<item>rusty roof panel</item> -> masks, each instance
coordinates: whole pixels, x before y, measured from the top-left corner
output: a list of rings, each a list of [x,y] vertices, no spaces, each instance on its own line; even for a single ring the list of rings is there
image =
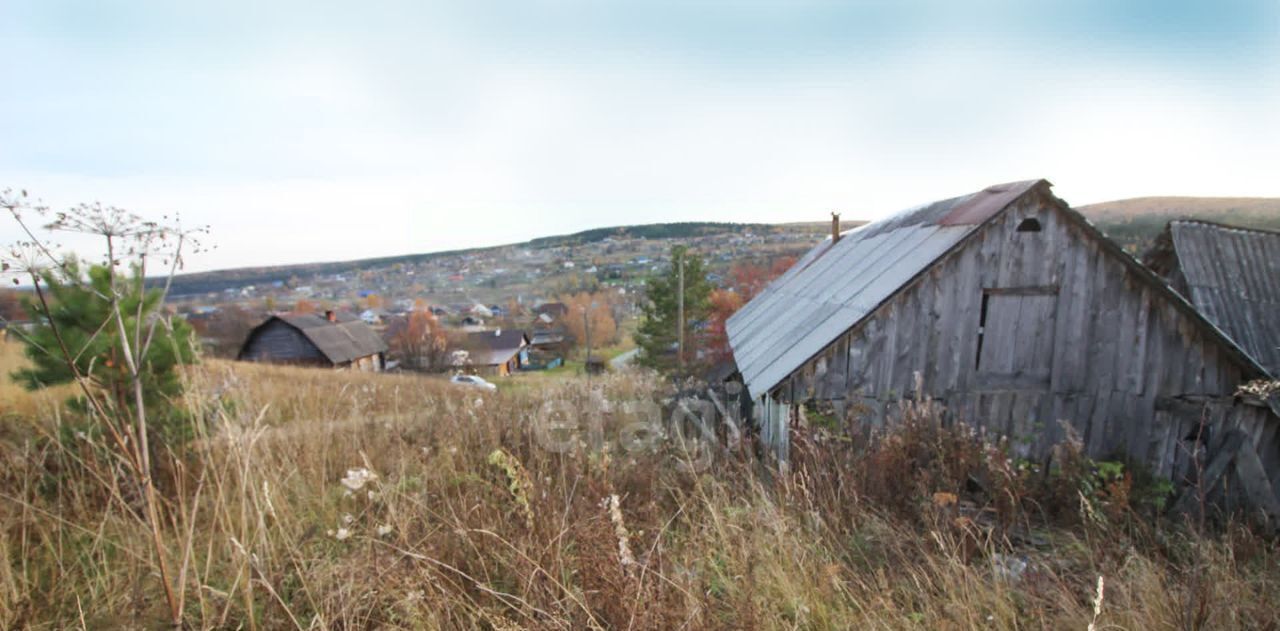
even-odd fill
[[[974,225],[981,224],[1040,182],[1039,180],[996,185],[989,187],[978,193],[968,196],[951,208],[949,212],[938,220],[938,224],[947,226],[960,225]]]

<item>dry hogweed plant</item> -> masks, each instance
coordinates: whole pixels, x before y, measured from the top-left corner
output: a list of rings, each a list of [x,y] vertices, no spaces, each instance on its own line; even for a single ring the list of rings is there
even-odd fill
[[[152,221],[118,207],[98,203],[84,204],[56,212],[23,190],[0,190],[0,206],[25,237],[0,252],[0,270],[15,285],[30,282],[40,325],[47,326],[55,345],[42,345],[28,335],[24,341],[68,371],[91,415],[109,437],[111,450],[142,500],[142,510],[137,512],[113,485],[106,490],[150,532],[156,576],[161,581],[173,625],[180,626],[183,614],[183,599],[162,534],[164,521],[154,479],[146,387],[147,359],[157,338],[158,327],[171,325],[154,307],[147,312],[146,305],[163,304],[174,275],[182,269],[185,255],[203,250],[201,240],[208,228],[185,229],[177,217],[166,216],[160,221]],[[48,289],[53,280],[82,290],[107,304],[106,317],[89,331],[71,332],[56,314],[60,306],[51,301]],[[132,398],[112,397],[82,360],[92,343],[113,334],[116,347],[108,361],[119,363]],[[57,239],[61,235],[88,235],[101,243],[106,283],[95,283],[80,271],[76,255],[63,252]],[[129,298],[145,295],[147,275],[152,272],[153,261],[158,261],[164,280],[155,301]],[[134,270],[129,280],[116,272],[124,265]]]

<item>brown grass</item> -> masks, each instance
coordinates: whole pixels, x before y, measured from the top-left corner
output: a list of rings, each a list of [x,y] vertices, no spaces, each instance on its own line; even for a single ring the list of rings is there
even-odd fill
[[[62,386],[36,392],[28,392],[9,378],[12,373],[29,365],[20,345],[0,339],[0,420],[11,422],[22,419],[53,416],[66,398],[74,392],[74,386]]]
[[[721,457],[711,469],[691,473],[679,465],[688,459],[675,443],[641,453],[583,447],[562,454],[547,450],[530,424],[534,412],[549,403],[580,411],[591,408],[584,381],[575,379],[533,391],[483,395],[420,379],[207,362],[192,371],[186,404],[198,422],[198,439],[162,464],[170,553],[182,570],[187,625],[193,628],[620,628],[1085,628],[1093,618],[1093,594],[1099,574],[1107,578],[1099,628],[1266,628],[1280,605],[1280,567],[1273,544],[1236,527],[1204,539],[1171,525],[1153,526],[1140,520],[1034,521],[1012,504],[1006,519],[985,499],[970,513],[958,468],[922,458],[918,442],[945,440],[974,471],[994,471],[979,445],[963,452],[964,437],[920,430],[876,447],[828,439],[798,446],[794,471],[780,475],[744,454]],[[0,443],[0,552],[0,626],[7,628],[162,628],[168,616],[144,533],[128,515],[134,496],[102,490],[120,480],[91,432],[78,439],[73,419],[38,417]],[[608,439],[636,413],[618,403],[660,391],[655,379],[635,374],[594,380],[611,405],[603,434]],[[357,466],[375,472],[378,478],[353,493],[339,482]],[[1016,577],[1003,569],[1021,560],[1028,564]],[[620,511],[612,516],[606,501],[615,494]],[[625,564],[620,537],[635,561]],[[957,504],[931,492],[956,493]]]

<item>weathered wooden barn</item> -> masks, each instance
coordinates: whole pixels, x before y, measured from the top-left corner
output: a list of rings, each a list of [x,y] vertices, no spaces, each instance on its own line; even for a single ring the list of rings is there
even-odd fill
[[[1189,301],[1209,320],[1273,375],[1280,375],[1280,232],[1260,229],[1244,228],[1203,221],[1180,220],[1171,222],[1144,256],[1143,261]]]
[[[1234,396],[1241,382],[1270,376],[1266,369],[1153,272],[1127,254],[1051,192],[1049,182],[1039,180],[994,186],[976,193],[920,206],[841,234],[837,229],[730,319],[726,330],[744,383],[751,396],[762,439],[784,460],[799,404],[813,400],[829,401],[837,410],[854,410],[872,427],[893,420],[903,402],[928,396],[945,406],[948,416],[1010,438],[1023,457],[1041,457],[1064,438],[1068,424],[1093,458],[1124,456],[1147,464],[1156,474],[1185,482],[1196,470],[1193,459],[1202,457],[1247,485],[1274,508],[1280,481],[1280,418],[1266,405]]]
[[[322,316],[313,314],[293,314],[272,316],[250,332],[238,356],[239,360],[288,364],[348,368],[362,371],[379,372],[383,369],[387,345],[371,327],[359,319],[340,317],[331,311]]]

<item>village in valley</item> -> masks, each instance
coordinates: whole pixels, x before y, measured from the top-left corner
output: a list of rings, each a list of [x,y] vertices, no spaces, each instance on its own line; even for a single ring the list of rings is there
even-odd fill
[[[428,375],[474,374],[483,377],[504,377],[558,368],[571,373],[586,370],[588,332],[595,326],[592,371],[635,348],[630,336],[640,316],[646,279],[670,269],[671,247],[682,244],[707,259],[708,281],[727,288],[740,282],[735,278],[788,263],[809,248],[828,228],[820,222],[783,225],[683,224],[611,228],[481,250],[398,257],[394,260],[311,265],[271,269],[204,273],[177,277],[170,291],[169,305],[195,328],[207,350],[215,356],[287,363],[319,363],[362,370],[412,371]],[[269,353],[260,351],[250,333],[274,315],[295,331],[318,327],[326,320],[343,327],[361,329],[359,350],[342,349],[334,354],[292,337],[303,346]]]

